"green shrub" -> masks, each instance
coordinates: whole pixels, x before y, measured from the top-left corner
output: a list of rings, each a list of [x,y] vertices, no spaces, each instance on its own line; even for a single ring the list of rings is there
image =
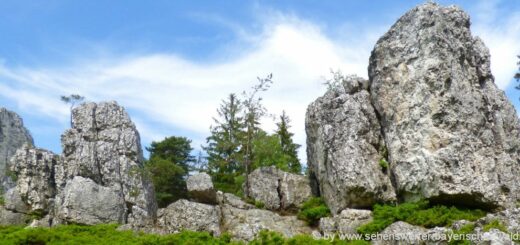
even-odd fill
[[[379,161],[379,165],[381,166],[382,170],[384,170],[388,169],[389,165],[387,161],[385,160],[387,159],[381,158]]]
[[[373,234],[381,231],[391,224],[397,221],[404,221],[411,224],[429,228],[437,226],[443,226],[450,225],[453,221],[465,219],[464,220],[474,221],[486,215],[484,214],[486,213],[478,209],[473,210],[454,207],[455,206],[449,207],[440,205],[430,206],[428,201],[418,201],[420,202],[404,203],[396,206],[390,205],[382,205],[376,204],[373,209],[373,221],[367,224],[358,227],[357,231],[362,234]]]
[[[187,244],[192,245],[201,245],[205,244],[216,245],[224,245],[228,244],[235,245],[246,244],[242,242],[233,242],[228,234],[224,234],[219,237],[214,237],[206,232],[183,231],[177,234],[163,235],[137,233],[130,231],[116,231],[118,225],[111,224],[109,225],[81,226],[79,225],[64,225],[51,228],[33,228],[29,229],[19,226],[0,226],[0,244],[38,244],[55,245],[76,244],[95,245],[100,244],[127,245],[168,245],[172,244],[179,245]],[[257,238],[248,243],[254,245],[297,245],[302,244],[315,245],[325,245],[329,244],[340,245],[363,245],[370,244],[366,241],[343,241],[336,239],[332,242],[325,240],[317,240],[308,235],[298,235],[292,238],[285,238],[279,233],[267,231],[261,231]]]
[[[326,245],[330,244],[337,245],[366,245],[371,243],[363,240],[349,241],[341,240],[337,238],[332,241],[316,239],[311,236],[307,235],[297,235],[291,238],[284,238],[281,234],[274,232],[265,230],[260,232],[258,236],[254,240],[249,243],[249,245],[298,245],[302,244],[311,245]]]
[[[487,232],[491,230],[492,229],[497,229],[505,233],[509,233],[507,229],[504,225],[500,223],[500,221],[495,219],[489,223],[483,226],[484,233],[485,232]]]
[[[303,203],[302,208],[301,208],[299,213],[298,214],[298,218],[307,222],[308,224],[312,226],[316,226],[321,218],[330,216],[330,210],[326,205],[322,198],[320,197],[313,197]]]
[[[205,232],[197,232],[185,231],[175,234],[163,236],[159,235],[136,233],[129,231],[116,231],[117,225],[110,225],[83,226],[75,225],[66,225],[53,228],[40,228],[26,229],[23,227],[12,226],[4,227],[0,227],[0,238],[1,244],[46,244],[50,245],[67,244],[112,244],[116,245],[123,244],[141,244],[210,244],[216,245],[225,244],[240,244],[231,242],[230,235],[223,235],[219,237],[214,237]]]
[[[469,224],[465,225],[457,230],[455,230],[451,233],[456,234],[462,236],[464,235],[473,233],[475,226],[474,224]],[[472,241],[468,240],[452,240],[447,244],[452,245],[470,245]]]

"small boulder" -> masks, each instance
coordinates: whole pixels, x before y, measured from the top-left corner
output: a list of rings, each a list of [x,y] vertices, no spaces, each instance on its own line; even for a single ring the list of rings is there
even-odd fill
[[[4,226],[17,225],[26,225],[28,220],[31,218],[27,214],[14,212],[1,208],[0,209],[0,225]]]
[[[220,191],[217,191],[217,201],[220,206],[227,205],[228,205],[235,208],[244,209],[251,209],[255,208],[255,206],[251,204],[245,202],[240,198],[230,193],[224,193]]]
[[[210,176],[206,173],[199,173],[188,177],[186,181],[188,193],[191,199],[198,202],[210,204],[217,204],[217,196]]]
[[[264,204],[267,209],[274,210],[280,210],[298,209],[307,200],[312,197],[312,192],[309,181],[307,177],[282,171],[273,166],[268,167],[262,167],[255,170],[249,174],[247,183],[246,184],[246,192],[249,197]]]
[[[157,226],[163,231],[157,233],[176,233],[183,230],[198,231],[204,231],[218,237],[221,233],[220,227],[221,215],[220,209],[216,206],[194,202],[191,202],[187,200],[181,199],[169,205],[168,207],[158,210]]]
[[[481,237],[480,241],[476,242],[476,244],[481,245],[514,245],[515,243],[511,240],[510,235],[501,231],[497,229],[491,229],[491,230],[482,234]]]
[[[333,217],[329,217],[321,218],[319,223],[319,227],[320,231],[324,234],[333,234],[337,233],[344,234],[357,234],[356,228],[360,226],[368,223],[372,221],[372,212],[368,210],[350,209],[345,209],[337,215]]]
[[[225,204],[222,208],[222,224],[223,230],[230,234],[233,238],[238,240],[249,241],[253,240],[260,231],[267,230],[280,233],[286,237],[291,237],[300,234],[311,234],[312,230],[308,227],[304,221],[298,220],[296,216],[281,216],[278,214],[267,210],[255,209],[249,209],[247,210],[235,208]]]
[[[89,225],[108,223],[123,223],[124,217],[126,210],[124,199],[118,189],[103,186],[96,184],[93,180],[79,176],[75,176],[72,180],[68,182],[63,192],[63,204],[59,208],[57,212],[59,218],[70,223],[75,223]]]

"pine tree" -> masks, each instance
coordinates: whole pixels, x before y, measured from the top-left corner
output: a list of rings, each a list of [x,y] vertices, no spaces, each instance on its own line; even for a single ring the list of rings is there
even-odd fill
[[[191,144],[191,140],[185,137],[181,137],[171,136],[159,142],[152,142],[151,146],[146,148],[150,153],[150,158],[146,163],[145,167],[150,174],[156,194],[156,198],[158,205],[162,208],[175,201],[182,198],[187,198],[187,189],[185,180],[195,159],[191,154],[192,149]]]
[[[294,133],[289,132],[290,124],[289,126],[290,120],[286,114],[284,110],[280,117],[280,121],[276,124],[277,126],[276,134],[278,135],[281,148],[286,160],[286,164],[288,171],[295,173],[301,173],[302,167],[297,155],[297,150],[299,149],[300,145],[294,143],[292,139]]]
[[[209,173],[211,174],[217,188],[234,193],[238,191],[236,185],[236,177],[239,177],[243,172],[243,168],[241,164],[243,157],[241,150],[241,146],[243,141],[244,127],[242,112],[243,104],[235,94],[230,94],[227,100],[223,100],[220,106],[217,110],[218,118],[214,118],[215,125],[210,128],[211,134],[207,139],[207,146],[203,147],[207,154],[207,165]]]

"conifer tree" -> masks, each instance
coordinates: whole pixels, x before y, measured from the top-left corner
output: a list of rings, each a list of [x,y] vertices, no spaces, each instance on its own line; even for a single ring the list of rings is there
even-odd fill
[[[276,133],[279,138],[280,145],[283,153],[285,157],[285,163],[287,167],[288,171],[295,173],[301,173],[301,164],[298,158],[297,154],[298,148],[299,150],[300,145],[294,143],[292,138],[294,134],[289,132],[290,124],[289,126],[290,120],[284,110],[280,116],[280,121],[276,124],[277,128]]]
[[[243,105],[239,98],[234,94],[230,94],[226,100],[223,100],[220,106],[217,110],[218,118],[214,118],[215,125],[210,127],[211,134],[207,139],[207,145],[203,148],[207,154],[207,165],[209,173],[212,175],[217,189],[223,189],[229,192],[236,192],[235,177],[240,176],[243,171],[242,163],[243,159],[242,150],[241,146],[243,141],[244,127],[242,112]]]

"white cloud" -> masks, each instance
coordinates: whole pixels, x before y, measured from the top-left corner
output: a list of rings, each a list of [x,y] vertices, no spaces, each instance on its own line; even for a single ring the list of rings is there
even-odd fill
[[[380,27],[374,28],[366,27],[364,32],[348,32],[339,40],[332,40],[317,26],[294,17],[280,16],[275,20],[265,24],[263,33],[257,34],[246,33],[240,28],[240,34],[254,49],[237,45],[232,53],[240,55],[219,63],[201,64],[187,60],[173,54],[153,54],[120,58],[102,57],[76,65],[44,69],[15,68],[0,65],[0,79],[7,81],[0,84],[0,94],[17,103],[20,109],[44,114],[65,124],[68,119],[68,108],[57,100],[61,94],[79,93],[94,101],[113,100],[138,113],[132,115],[145,142],[157,140],[170,135],[180,135],[173,129],[189,133],[196,148],[204,142],[220,101],[232,92],[240,93],[254,84],[257,77],[273,73],[275,82],[271,89],[263,95],[265,104],[270,112],[278,114],[285,110],[290,116],[297,143],[305,146],[304,116],[308,104],[324,93],[323,76],[328,76],[330,69],[340,69],[345,73],[367,77],[367,69],[370,52],[378,37],[385,31]],[[500,88],[505,88],[510,76],[516,70],[514,51],[518,54],[519,26],[513,24],[509,27],[497,28],[486,22],[477,23],[474,28],[489,46],[492,54],[492,68]],[[265,127],[272,130],[275,126],[271,120],[265,120]],[[300,157],[305,160],[305,148],[301,148]],[[513,16],[509,21],[519,20]],[[170,125],[167,129],[159,125]]]
[[[232,92],[240,93],[256,83],[256,77],[273,73],[275,82],[271,89],[262,95],[269,112],[279,114],[285,109],[291,119],[296,141],[305,146],[304,118],[307,105],[323,93],[322,77],[327,76],[331,68],[340,69],[347,73],[356,73],[366,77],[366,68],[371,46],[357,47],[348,43],[336,43],[328,39],[315,25],[293,18],[266,25],[259,38],[252,38],[255,49],[225,62],[209,65],[195,63],[172,54],[154,54],[137,57],[96,61],[92,60],[78,66],[55,69],[38,69],[34,70],[3,67],[0,71],[0,76],[15,82],[0,85],[4,95],[11,95],[9,99],[16,100],[22,109],[35,110],[66,121],[68,109],[57,100],[61,94],[79,93],[91,100],[116,100],[126,107],[140,112],[134,119],[145,141],[162,139],[165,131],[154,127],[154,121],[166,124],[201,137],[193,139],[195,144],[201,144],[209,133],[209,128],[220,101]],[[273,129],[275,124],[269,120],[264,120],[266,128]],[[301,149],[300,156],[305,160],[305,149]]]
[[[490,49],[491,57],[491,68],[495,78],[495,82],[499,88],[506,89],[511,81],[517,68],[517,57],[520,53],[520,24],[520,12],[515,12],[504,15],[498,11],[500,1],[493,1],[480,1],[475,9],[476,13],[473,23],[472,29],[475,35],[481,37],[486,45]]]

